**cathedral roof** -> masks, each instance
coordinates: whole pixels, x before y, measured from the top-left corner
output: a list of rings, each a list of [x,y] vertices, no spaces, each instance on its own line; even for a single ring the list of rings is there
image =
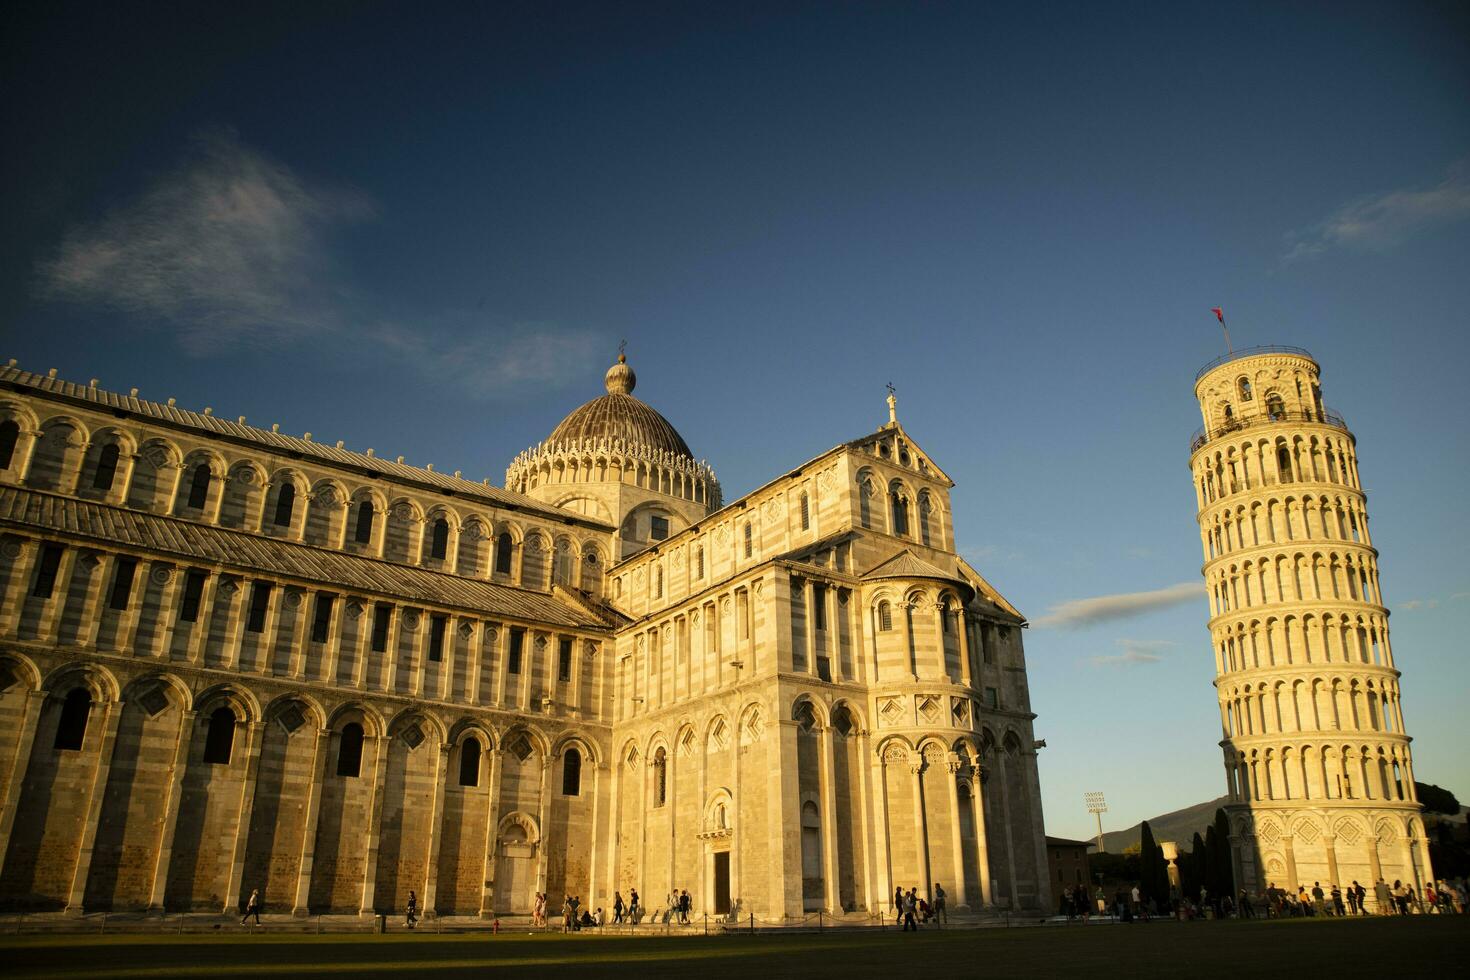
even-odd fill
[[[13,487],[0,488],[0,527],[25,526],[77,537],[152,549],[252,577],[262,571],[282,577],[324,583],[354,592],[392,596],[412,602],[469,609],[479,615],[493,615],[539,623],[591,629],[608,627],[607,617],[549,595],[477,579],[473,579],[161,515]]]
[[[619,441],[629,449],[644,448],[692,459],[693,455],[687,444],[671,424],[657,411],[631,394],[636,384],[636,375],[627,364],[625,355],[620,354],[617,362],[608,371],[605,378],[607,394],[586,403],[569,414],[553,431],[545,442],[546,447],[579,446],[591,443]]]
[[[379,477],[486,502],[504,508],[570,520],[587,525],[602,526],[602,522],[584,515],[574,515],[528,496],[434,470],[398,462],[390,458],[352,451],[308,438],[297,437],[244,424],[211,414],[194,412],[168,404],[139,399],[135,393],[125,396],[94,385],[81,385],[51,376],[24,371],[12,365],[0,365],[0,388],[41,393],[56,399],[85,403],[108,409],[121,418],[133,415],[141,420],[193,431],[332,466],[343,467],[374,478]]]

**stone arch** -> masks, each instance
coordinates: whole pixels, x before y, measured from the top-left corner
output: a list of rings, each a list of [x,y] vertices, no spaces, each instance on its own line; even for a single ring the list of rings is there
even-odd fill
[[[39,489],[68,491],[74,488],[78,471],[91,436],[89,427],[77,416],[66,413],[60,413],[44,418],[36,429],[37,435],[30,448],[31,457],[26,484]]]
[[[266,703],[262,717],[268,722],[276,721],[293,707],[303,712],[305,724],[313,730],[319,731],[326,728],[327,715],[323,707],[316,697],[308,693],[294,691],[279,694]]]
[[[251,530],[259,524],[265,490],[266,476],[264,469],[252,459],[242,459],[230,465],[223,485],[219,521],[221,526]]]
[[[238,722],[254,723],[263,717],[262,706],[256,695],[250,689],[232,682],[223,682],[211,686],[201,691],[194,699],[195,710],[201,718],[217,707],[226,706],[234,709]]]
[[[448,741],[448,735],[443,724],[437,716],[414,705],[410,705],[403,708],[390,718],[387,728],[388,737],[393,738],[403,733],[416,724],[426,729],[426,741],[437,740],[438,745]]]
[[[178,676],[164,669],[147,671],[128,682],[121,693],[121,701],[132,704],[154,687],[165,687],[176,699],[175,703],[183,710],[192,710],[197,702],[187,684]]]
[[[304,503],[306,509],[302,538],[308,543],[320,546],[335,548],[340,544],[348,510],[349,491],[342,481],[333,477],[327,477],[318,480],[312,485]]]
[[[436,502],[428,507],[423,518],[423,530],[420,543],[418,561],[422,564],[434,563],[436,567],[440,565],[450,566],[458,555],[458,537],[463,525],[461,516],[457,510],[442,502]],[[442,557],[434,557],[434,549],[440,521],[443,521],[444,553]]]
[[[181,453],[173,442],[158,436],[151,436],[143,441],[135,454],[125,498],[128,507],[153,513],[163,513],[167,510],[177,469],[181,464]]]
[[[491,725],[483,719],[465,717],[458,720],[448,728],[446,742],[452,746],[460,746],[467,737],[473,735],[481,739],[486,752],[500,748],[500,741]]]
[[[94,703],[115,702],[120,699],[120,685],[115,675],[104,665],[88,663],[67,663],[56,668],[45,677],[40,689],[56,694],[64,687],[68,690],[78,685],[87,688]]]
[[[185,454],[180,463],[180,474],[171,510],[173,514],[197,517],[209,514],[212,505],[223,491],[222,480],[227,472],[227,463],[220,453],[209,447],[197,447]],[[195,486],[196,474],[202,465],[208,474],[203,484],[203,500],[195,504]]]
[[[16,682],[24,684],[26,690],[40,690],[43,676],[34,661],[22,653],[14,651],[2,651],[0,655],[0,694]]]
[[[418,558],[420,542],[424,525],[423,511],[419,504],[411,498],[400,495],[390,502],[383,517],[382,542],[382,555],[385,560],[406,564],[411,563]]]
[[[127,460],[137,452],[137,440],[129,430],[113,425],[103,425],[93,432],[83,456],[76,488],[77,496],[107,500],[120,499],[126,493],[126,483],[129,472]],[[102,488],[96,485],[103,462],[103,453],[109,447],[115,447],[117,455],[112,460],[110,481]],[[21,448],[17,442],[17,454]]]
[[[595,740],[578,730],[574,729],[558,736],[551,747],[549,758],[556,759],[561,759],[568,748],[575,748],[581,753],[584,764],[602,765],[603,760],[602,755]]]
[[[852,727],[851,734],[864,732],[868,730],[865,713],[861,709],[852,699],[845,697],[839,697],[833,702],[829,714],[829,719],[834,727],[834,731],[845,736],[850,733],[839,732],[841,722],[840,713],[845,713]]]
[[[520,810],[514,810],[504,815],[497,824],[497,836],[503,835],[505,831],[513,827],[518,827],[524,831],[529,842],[533,845],[540,843],[540,831],[535,817],[530,814]]]
[[[470,578],[487,578],[490,572],[495,531],[493,521],[481,511],[471,511],[462,519],[455,551],[455,566],[457,574]]]
[[[802,720],[803,706],[810,706],[815,729],[819,730],[828,727],[830,720],[827,706],[820,697],[811,692],[801,691],[791,699],[791,709],[789,717],[793,720],[798,721]]]
[[[344,725],[353,722],[360,724],[363,728],[365,736],[376,738],[383,737],[387,730],[386,720],[379,710],[366,702],[357,700],[349,700],[338,705],[328,714],[325,727],[338,733]]]

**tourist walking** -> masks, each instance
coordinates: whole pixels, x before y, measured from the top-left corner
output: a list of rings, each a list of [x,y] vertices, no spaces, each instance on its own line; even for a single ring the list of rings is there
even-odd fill
[[[406,907],[406,916],[405,925],[410,929],[414,928],[418,919],[418,905],[415,891],[411,890],[410,891]]]
[[[1244,887],[1239,890],[1238,907],[1242,918],[1255,918],[1254,910],[1248,892]]]
[[[1319,917],[1326,916],[1325,901],[1325,894],[1319,882],[1315,882],[1311,891],[1313,914]]]
[[[1375,900],[1375,914],[1382,915],[1393,914],[1393,898],[1391,890],[1384,879],[1380,878],[1374,885]]]
[[[542,893],[536,892],[533,906],[533,926],[543,928],[547,925],[546,912],[547,897]]]
[[[628,916],[630,922],[635,925],[639,922],[642,912],[639,895],[636,888],[631,888],[630,893]]]
[[[1335,882],[1331,887],[1330,897],[1331,897],[1333,909],[1333,914],[1340,917],[1346,915],[1346,910],[1344,904],[1344,898],[1342,890]]]
[[[904,931],[918,931],[916,916],[918,900],[916,887],[910,889],[903,901]]]
[[[253,889],[246,903],[244,914],[241,921],[242,925],[246,924],[247,920],[254,916],[256,926],[260,925],[259,913],[260,907],[259,893],[257,889]]]
[[[686,889],[681,891],[678,900],[679,905],[680,923],[688,925],[690,920],[691,899]]]
[[[623,922],[625,908],[623,899],[620,893],[615,890],[613,908],[613,924],[620,924]]]
[[[935,919],[941,926],[947,922],[946,899],[946,893],[939,882],[934,882],[934,901],[933,906]]]

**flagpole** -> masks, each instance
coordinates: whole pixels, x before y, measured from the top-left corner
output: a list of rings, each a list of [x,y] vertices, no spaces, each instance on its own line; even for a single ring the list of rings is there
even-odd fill
[[[1227,356],[1233,356],[1233,347],[1231,343],[1223,311],[1223,307],[1215,307],[1210,310],[1215,314],[1223,330],[1227,346]]]

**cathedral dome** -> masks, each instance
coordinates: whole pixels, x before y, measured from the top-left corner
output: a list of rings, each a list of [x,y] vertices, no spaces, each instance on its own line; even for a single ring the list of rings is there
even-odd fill
[[[627,364],[625,355],[620,354],[617,362],[607,372],[605,378],[606,394],[586,403],[573,411],[555,428],[545,441],[546,447],[581,446],[591,443],[621,441],[623,447],[664,452],[680,457],[693,458],[688,445],[671,424],[657,411],[631,394],[636,384],[636,375]]]

